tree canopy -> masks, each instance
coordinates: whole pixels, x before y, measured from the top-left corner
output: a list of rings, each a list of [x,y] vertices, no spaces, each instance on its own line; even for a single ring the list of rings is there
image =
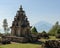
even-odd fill
[[[37,27],[33,27],[31,30],[32,33],[38,33],[37,29],[35,28]]]
[[[58,21],[54,24],[56,25],[52,25],[54,26],[49,30],[48,34],[53,35],[55,35],[58,28],[60,28],[59,26],[60,26]]]

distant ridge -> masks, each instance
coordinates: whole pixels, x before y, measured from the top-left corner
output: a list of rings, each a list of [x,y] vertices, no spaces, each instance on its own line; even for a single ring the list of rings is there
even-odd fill
[[[33,26],[35,26],[37,28],[38,32],[42,32],[44,29],[47,33],[49,31],[52,26],[53,25],[49,23],[44,21],[41,21],[37,23]]]

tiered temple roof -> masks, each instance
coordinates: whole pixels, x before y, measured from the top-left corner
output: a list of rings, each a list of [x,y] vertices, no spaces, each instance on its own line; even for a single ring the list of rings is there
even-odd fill
[[[30,24],[26,15],[24,10],[23,9],[21,5],[19,9],[17,12],[15,18],[14,16],[14,20],[12,24],[11,31],[12,35],[15,36],[23,36],[31,34],[30,33],[30,27],[31,29]]]

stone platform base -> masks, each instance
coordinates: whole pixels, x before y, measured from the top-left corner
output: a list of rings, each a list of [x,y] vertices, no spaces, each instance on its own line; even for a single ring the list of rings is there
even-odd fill
[[[1,40],[9,40],[14,42],[18,42],[23,43],[28,42],[28,39],[24,38],[26,37],[22,37],[10,36],[5,36],[1,38],[3,39]]]

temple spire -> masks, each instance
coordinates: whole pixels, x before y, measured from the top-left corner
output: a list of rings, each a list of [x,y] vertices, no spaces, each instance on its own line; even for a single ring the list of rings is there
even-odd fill
[[[20,8],[22,8],[22,5],[20,5]]]
[[[20,5],[20,11],[23,11],[22,5]]]

